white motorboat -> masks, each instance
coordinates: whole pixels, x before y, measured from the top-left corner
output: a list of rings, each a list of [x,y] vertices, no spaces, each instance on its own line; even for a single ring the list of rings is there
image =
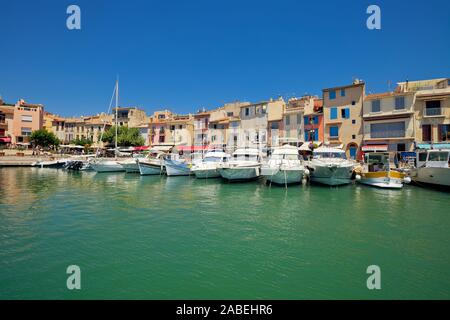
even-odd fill
[[[390,165],[388,152],[369,152],[365,154],[364,160],[364,164],[356,176],[356,180],[360,183],[380,188],[397,189],[402,189],[405,183],[410,183],[410,178],[405,175],[405,173],[393,170]]]
[[[91,168],[97,172],[103,173],[106,172],[124,172],[125,170],[123,166],[118,161],[114,159],[102,158],[98,158],[89,162]]]
[[[166,169],[166,172],[167,176],[187,176],[191,174],[191,173],[190,169],[191,165],[187,159],[175,153],[174,153],[167,155],[164,160],[164,165]]]
[[[150,151],[150,153],[148,157],[143,158],[139,158],[135,160],[138,166],[140,174],[143,175],[159,175],[165,173],[164,158],[163,160],[164,153],[157,151],[153,151],[155,152]]]
[[[232,155],[229,161],[225,162],[218,167],[218,171],[223,178],[230,181],[242,181],[255,179],[259,177],[261,173],[261,154],[258,149],[252,149],[237,149]]]
[[[140,172],[138,164],[136,160],[144,157],[141,155],[137,155],[127,159],[118,162],[124,168],[127,173],[138,173]]]
[[[216,178],[221,176],[218,170],[218,167],[229,159],[230,155],[226,153],[222,150],[218,150],[214,149],[207,152],[204,157],[202,161],[194,164],[191,168],[191,172],[198,178]]]
[[[354,165],[354,161],[347,160],[345,152],[341,149],[329,147],[319,147],[313,151],[313,158],[309,161],[308,166],[310,173],[310,177],[311,181],[333,186],[347,184],[351,182]]]
[[[284,185],[296,183],[301,183],[305,174],[309,174],[309,170],[305,168],[302,161],[299,156],[298,148],[290,145],[284,145],[284,146],[275,148],[269,158],[267,163],[262,165],[261,170],[261,175],[265,177],[267,181]]]
[[[411,171],[412,180],[418,184],[423,183],[447,188],[450,187],[450,149],[433,149],[431,150],[423,150],[417,152],[416,161],[416,168]]]

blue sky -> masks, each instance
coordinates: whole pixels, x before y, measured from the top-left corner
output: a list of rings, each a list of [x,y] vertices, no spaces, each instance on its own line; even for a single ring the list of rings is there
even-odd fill
[[[157,109],[168,108],[179,113],[194,112],[201,107],[212,108],[231,101],[258,101],[281,95],[286,97],[308,93],[321,95],[321,89],[350,83],[353,77],[365,79],[368,91],[380,92],[388,90],[388,81],[393,82],[450,76],[450,0],[410,1],[357,1],[353,0],[331,1],[265,1],[227,0],[101,1],[97,0],[13,1],[0,0],[2,19],[0,31],[0,94],[8,103],[23,98],[32,103],[43,103],[48,111],[64,115],[84,115],[107,111],[116,75],[120,76],[120,105],[138,105],[149,113]],[[66,28],[66,9],[72,3],[81,7],[81,30],[71,31]],[[381,7],[381,30],[370,31],[366,27],[366,9],[372,3]]]

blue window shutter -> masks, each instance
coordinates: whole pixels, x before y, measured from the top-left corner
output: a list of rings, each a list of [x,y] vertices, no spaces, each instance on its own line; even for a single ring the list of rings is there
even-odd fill
[[[314,140],[316,141],[320,140],[318,138],[318,129],[315,129],[314,132]]]
[[[309,131],[305,131],[304,134],[304,139],[305,143],[307,141],[309,141],[308,132]]]
[[[306,117],[305,115],[304,120],[304,124],[307,125],[309,124],[309,117]]]
[[[346,108],[345,111],[345,118],[348,119],[350,118],[350,112],[349,108]]]
[[[336,91],[329,91],[329,99],[332,100],[336,98]]]
[[[318,116],[314,116],[313,120],[314,122],[314,124],[318,124]]]
[[[337,119],[337,109],[336,107],[332,107],[331,109],[330,107],[330,118],[331,120],[336,119]]]
[[[330,128],[330,137],[337,137],[339,135],[338,128],[337,126],[333,126],[331,127]]]
[[[341,97],[344,97],[345,95],[345,89],[341,89],[341,94],[340,92]]]

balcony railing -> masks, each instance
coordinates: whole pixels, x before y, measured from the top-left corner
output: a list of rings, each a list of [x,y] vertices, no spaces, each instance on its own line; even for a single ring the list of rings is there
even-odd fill
[[[438,116],[442,115],[442,112],[441,107],[428,107],[430,108],[425,108],[425,115],[428,116]]]

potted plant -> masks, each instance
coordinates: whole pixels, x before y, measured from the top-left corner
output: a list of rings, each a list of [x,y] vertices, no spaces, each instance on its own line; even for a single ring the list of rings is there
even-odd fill
[[[25,149],[25,147],[21,146],[20,145],[17,149],[18,151],[16,152],[16,156],[22,157],[26,154],[23,152]]]

